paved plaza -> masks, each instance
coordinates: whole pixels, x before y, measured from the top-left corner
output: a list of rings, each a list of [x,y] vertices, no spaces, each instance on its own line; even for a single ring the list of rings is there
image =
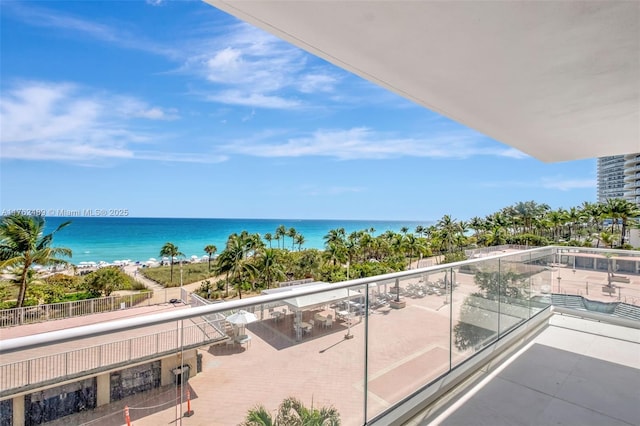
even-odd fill
[[[367,318],[357,317],[352,323],[337,319],[329,329],[317,323],[310,332],[298,336],[294,330],[294,314],[284,306],[275,309],[283,314],[278,318],[269,311],[256,311],[260,320],[247,326],[245,332],[251,339],[244,345],[220,343],[199,348],[202,358],[202,372],[191,378],[182,391],[176,386],[164,387],[58,421],[59,424],[80,423],[119,425],[124,423],[122,412],[125,403],[129,405],[132,422],[137,425],[179,424],[192,425],[233,425],[241,422],[249,409],[261,403],[273,413],[283,399],[293,395],[313,407],[332,406],[339,410],[344,425],[358,425],[364,422],[365,373],[367,378],[367,417],[371,418],[444,373],[473,353],[471,348],[460,352],[454,345],[450,355],[450,331],[458,322],[461,307],[469,295],[478,291],[473,275],[457,272],[454,277],[457,283],[451,302],[445,295],[432,294],[421,297],[404,297],[406,308],[397,310],[385,306],[374,310]],[[534,275],[531,279],[534,294],[538,294],[557,277],[561,276],[561,290],[578,292],[590,280],[590,299],[617,302],[617,295],[599,294],[600,286],[608,280],[605,273],[556,267]],[[46,327],[67,327],[188,307],[170,304],[49,322]],[[302,312],[302,320],[307,322],[319,315],[337,317],[336,310],[327,305]],[[618,283],[622,296],[640,298],[638,277],[632,276],[629,283]],[[39,325],[3,330],[3,338],[33,333]],[[420,281],[435,281],[443,277],[443,272],[425,277],[416,277],[400,282],[405,288]],[[186,389],[190,394],[193,417],[180,417],[179,413],[187,410]],[[365,328],[368,332],[367,364],[365,369]],[[119,340],[130,333],[140,333],[145,331],[133,330],[118,335]],[[95,339],[112,340],[115,336],[101,336]],[[24,360],[37,353],[21,353]],[[385,289],[380,285],[376,291],[390,291],[391,284]],[[74,349],[65,343],[58,350]]]

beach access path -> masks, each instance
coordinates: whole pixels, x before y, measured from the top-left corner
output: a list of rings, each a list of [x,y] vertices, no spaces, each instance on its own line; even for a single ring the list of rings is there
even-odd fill
[[[164,291],[164,286],[154,281],[147,278],[137,270],[141,267],[138,265],[128,265],[124,267],[124,272],[130,276],[136,281],[142,283],[149,289],[153,291]]]

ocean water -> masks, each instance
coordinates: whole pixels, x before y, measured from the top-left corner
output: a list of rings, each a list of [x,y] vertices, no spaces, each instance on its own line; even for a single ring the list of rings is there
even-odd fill
[[[187,259],[193,256],[201,257],[206,255],[203,248],[211,243],[218,248],[218,253],[223,250],[228,236],[233,233],[240,233],[244,230],[263,235],[267,233],[274,235],[277,227],[283,224],[287,230],[292,227],[306,238],[302,248],[324,249],[324,237],[330,229],[344,228],[347,233],[364,229],[375,228],[374,235],[379,235],[388,230],[399,232],[405,225],[412,233],[417,225],[428,226],[433,222],[342,220],[297,220],[275,219],[202,219],[160,218],[46,217],[46,232],[50,232],[63,222],[70,220],[71,224],[55,234],[53,246],[70,248],[73,252],[71,263],[127,260],[144,262],[150,258],[160,259],[159,252],[166,241],[175,244]],[[291,249],[291,238],[284,237],[285,247]],[[278,241],[272,240],[272,247],[277,247]]]

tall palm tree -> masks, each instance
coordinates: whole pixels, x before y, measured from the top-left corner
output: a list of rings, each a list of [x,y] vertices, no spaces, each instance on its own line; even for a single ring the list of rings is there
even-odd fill
[[[344,244],[346,236],[346,232],[344,228],[339,228],[335,229],[332,229],[328,231],[328,233],[322,238],[325,240],[325,244],[336,243]]]
[[[624,199],[608,199],[604,209],[617,225],[619,221],[621,225],[620,232],[620,246],[623,246],[627,231],[627,228],[629,221],[636,217],[640,216],[640,211],[635,203],[629,201]],[[612,224],[612,234],[613,232],[613,222]]]
[[[325,248],[324,255],[334,266],[339,263],[341,264],[347,261],[347,250],[345,245],[341,243],[337,242],[325,243]]]
[[[409,234],[404,237],[403,245],[409,253],[408,269],[411,269],[411,266],[414,254],[418,255],[425,251],[426,247],[423,243],[423,240],[418,238],[411,234]]]
[[[275,280],[286,278],[282,265],[279,261],[279,253],[284,253],[270,248],[261,252],[258,257],[257,269],[264,278],[268,289]]]
[[[51,233],[44,235],[45,219],[41,216],[27,216],[20,214],[12,214],[2,217],[0,224],[0,270],[10,267],[20,267],[19,283],[20,287],[16,307],[22,307],[24,302],[30,276],[30,271],[34,265],[46,266],[60,264],[69,264],[58,256],[72,257],[71,249],[60,247],[51,247],[54,234],[69,225],[70,221],[65,222],[60,225]]]
[[[273,239],[273,235],[271,233],[267,233],[264,235],[264,239],[269,243],[269,248],[273,247],[272,246],[271,244]]]
[[[170,282],[173,283],[173,272],[174,258],[185,255],[181,252],[180,252],[177,246],[170,242],[166,242],[163,246],[160,251],[160,257],[168,257],[170,260]]]
[[[227,241],[226,248],[220,257],[222,258],[224,253],[223,263],[225,271],[229,273],[231,277],[231,281],[237,286],[239,298],[242,298],[242,285],[245,279],[251,279],[257,276],[258,270],[248,257],[249,253],[255,253],[258,244],[261,243],[259,234],[249,234],[243,231],[240,235],[236,234],[230,235]],[[228,284],[227,286],[227,294],[228,292]]]
[[[225,297],[229,297],[229,288],[230,278],[229,276],[232,269],[234,259],[229,251],[225,249],[220,254],[214,267],[214,275],[220,275],[224,274],[226,276],[225,283]]]
[[[481,230],[486,230],[486,221],[481,218],[477,216],[475,216],[470,219],[469,224],[469,228],[473,230],[474,231],[474,235],[477,239]]]
[[[279,225],[281,226],[278,226],[275,232],[275,238],[278,242],[278,249],[279,247],[279,241],[281,237],[283,241],[282,249],[283,248],[284,250],[284,238],[287,234],[287,231],[285,226],[283,225]]]
[[[444,215],[443,218],[438,221],[437,226],[439,229],[439,234],[443,245],[446,252],[452,252],[455,245],[456,235],[461,232],[461,229],[455,218],[454,220],[450,215]]]
[[[301,247],[305,242],[306,241],[304,236],[301,234],[297,234],[295,238],[295,244],[299,245],[298,246],[298,251],[301,251]]]
[[[208,268],[209,274],[211,271],[211,261],[212,255],[216,253],[217,251],[217,247],[214,245],[208,245],[206,246],[205,246],[204,250],[208,255]]]
[[[291,238],[292,242],[292,251],[294,250],[295,238],[297,236],[297,232],[295,228],[291,227],[287,232],[287,236]],[[283,246],[284,248],[284,243]]]

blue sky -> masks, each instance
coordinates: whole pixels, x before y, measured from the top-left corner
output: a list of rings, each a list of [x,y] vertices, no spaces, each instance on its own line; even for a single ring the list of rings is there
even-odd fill
[[[595,200],[595,160],[545,164],[503,144],[416,105],[198,1],[104,1],[30,2],[2,1],[1,6],[0,109],[0,202],[2,209],[127,209],[132,217],[204,217],[334,219],[435,220],[447,213],[458,219],[487,215],[515,202],[530,200],[566,208]]]

